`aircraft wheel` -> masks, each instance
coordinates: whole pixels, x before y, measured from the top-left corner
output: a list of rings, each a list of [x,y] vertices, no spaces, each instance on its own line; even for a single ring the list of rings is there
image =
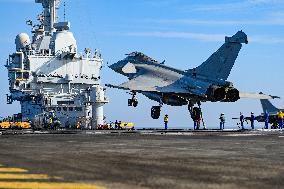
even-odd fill
[[[159,106],[153,106],[151,109],[151,117],[154,119],[159,119],[161,110],[161,107]]]
[[[137,107],[138,105],[138,100],[136,99],[128,99],[128,106],[130,106]]]
[[[133,107],[137,107],[138,105],[138,100],[136,99],[134,99],[132,103]]]
[[[133,100],[132,99],[128,99],[128,106],[133,106]]]

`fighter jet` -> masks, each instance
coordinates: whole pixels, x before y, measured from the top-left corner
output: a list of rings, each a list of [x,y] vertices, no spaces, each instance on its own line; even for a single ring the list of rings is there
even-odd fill
[[[277,122],[277,113],[280,111],[284,112],[284,109],[279,109],[274,106],[268,99],[260,99],[261,105],[262,105],[263,113],[260,114],[262,115],[255,116],[255,120],[259,122],[265,122],[265,113],[267,112],[269,116],[269,123],[272,124],[276,122]],[[244,117],[244,119],[248,124],[248,121],[251,121],[251,117]],[[237,118],[235,117],[231,119],[239,120],[241,118]],[[280,98],[275,96],[274,98]],[[264,93],[259,93],[262,94]]]
[[[279,111],[284,112],[284,109],[279,109],[274,106],[269,100],[265,99],[261,99],[260,102],[261,100],[262,110],[263,108],[263,113],[255,118],[259,122],[265,122],[265,118],[264,116],[266,112],[269,114],[269,121],[271,124],[277,121],[277,114]]]
[[[128,54],[126,58],[114,64],[109,66],[114,71],[128,77],[129,81],[126,82],[118,86],[110,84],[105,85],[109,87],[131,91],[132,98],[128,100],[128,105],[136,107],[138,103],[136,96],[137,93],[141,93],[150,99],[159,103],[159,106],[153,106],[151,110],[151,116],[154,120],[159,118],[162,105],[165,104],[173,106],[179,106],[188,105],[188,109],[192,114],[192,110],[195,104],[198,104],[200,109],[201,102],[211,101],[212,102],[233,102],[237,101],[241,98],[247,98],[270,99],[274,98],[273,96],[254,93],[243,93],[234,87],[232,82],[226,81],[229,75],[237,57],[242,47],[242,43],[248,44],[247,36],[243,31],[239,31],[231,37],[225,37],[225,43],[203,63],[198,67],[184,71],[165,65],[164,62],[160,63],[140,52],[135,52]]]

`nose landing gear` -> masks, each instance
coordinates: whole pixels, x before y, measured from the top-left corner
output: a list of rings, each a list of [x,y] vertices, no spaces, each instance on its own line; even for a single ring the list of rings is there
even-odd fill
[[[138,101],[136,97],[136,92],[131,92],[133,93],[129,93],[133,96],[132,97],[131,99],[128,99],[128,106],[130,106],[137,107],[138,105]]]
[[[138,100],[136,99],[128,99],[128,106],[130,106],[137,107],[138,105]]]

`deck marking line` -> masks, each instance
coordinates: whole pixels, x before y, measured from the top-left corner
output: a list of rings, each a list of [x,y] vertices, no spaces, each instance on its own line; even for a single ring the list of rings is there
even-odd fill
[[[24,173],[28,172],[28,170],[19,168],[8,168],[0,167],[0,172],[4,172],[17,173]]]
[[[52,177],[48,175],[42,174],[4,174],[0,173],[0,179],[4,179],[11,180],[9,179],[25,180],[40,180],[55,179],[53,178],[58,179],[58,177]]]
[[[90,184],[80,183],[65,183],[39,182],[0,182],[0,188],[11,189],[19,189],[17,188],[26,189],[67,189],[107,189],[104,187]]]

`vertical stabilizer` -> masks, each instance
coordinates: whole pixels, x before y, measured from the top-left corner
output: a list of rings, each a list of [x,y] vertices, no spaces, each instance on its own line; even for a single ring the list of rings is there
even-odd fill
[[[265,99],[261,99],[260,102],[261,100],[262,109],[263,107],[263,112],[267,112],[266,111],[269,113],[274,113],[279,111],[279,109],[274,106],[270,101]]]
[[[194,74],[204,76],[210,79],[225,80],[227,80],[233,66],[242,46],[242,43],[248,43],[247,36],[244,32],[240,31],[233,35],[235,36],[225,38],[225,43],[214,53],[202,64],[198,67],[187,71],[191,74]]]

